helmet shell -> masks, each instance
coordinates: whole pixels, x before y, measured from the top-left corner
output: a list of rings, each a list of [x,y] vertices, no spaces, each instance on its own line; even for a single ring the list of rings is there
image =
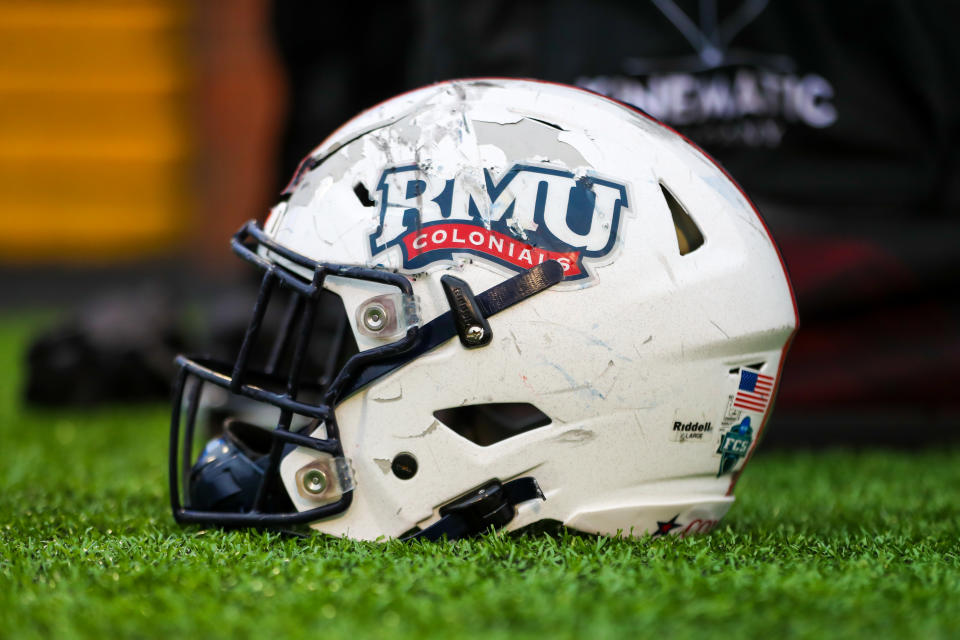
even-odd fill
[[[438,83],[397,97],[351,119],[306,158],[264,227],[276,242],[318,261],[381,267],[408,274],[419,299],[421,323],[450,310],[439,278],[453,273],[478,293],[543,260],[558,259],[565,268],[564,282],[490,318],[494,340],[483,348],[467,350],[455,338],[355,393],[336,407],[341,436],[357,482],[353,503],[345,514],[313,525],[326,533],[364,539],[390,538],[438,519],[438,507],[490,480],[534,476],[547,499],[520,504],[510,529],[548,518],[584,531],[608,534],[691,533],[709,531],[731,506],[733,482],[752,451],[770,411],[788,342],[797,325],[796,307],[783,263],[764,223],[736,183],[701,150],[675,132],[630,107],[578,88],[525,80],[481,79]],[[434,415],[443,409],[493,403],[529,403],[547,415],[551,422],[483,447],[463,436]],[[360,330],[356,311],[371,297],[391,291],[383,284],[329,277],[326,286],[340,296],[360,350],[381,344]],[[295,490],[295,472],[310,460],[310,452],[300,448],[284,458],[280,474],[295,506],[302,510],[312,506]],[[720,452],[728,434],[744,418],[753,419],[752,436],[740,453]],[[403,479],[391,472],[391,463],[399,453],[412,455],[418,466],[414,477]],[[676,216],[689,217],[700,236],[691,249]]]

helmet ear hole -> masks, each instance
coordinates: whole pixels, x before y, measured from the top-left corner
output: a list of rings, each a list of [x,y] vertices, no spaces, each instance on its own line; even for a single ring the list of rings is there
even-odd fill
[[[462,437],[480,446],[489,446],[523,433],[550,424],[552,419],[530,403],[488,403],[449,408],[436,411],[432,414],[438,421]]]
[[[405,452],[401,452],[392,460],[391,469],[396,477],[402,480],[406,480],[411,478],[417,473],[418,467],[418,463],[416,459],[412,454]]]

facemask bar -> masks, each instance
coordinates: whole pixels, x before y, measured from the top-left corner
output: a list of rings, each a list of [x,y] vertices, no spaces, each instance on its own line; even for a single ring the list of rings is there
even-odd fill
[[[310,340],[317,303],[326,277],[331,275],[386,284],[398,288],[403,295],[413,296],[411,281],[398,274],[375,269],[314,261],[280,246],[267,236],[255,221],[250,221],[233,237],[231,244],[235,253],[263,270],[264,274],[251,319],[233,366],[180,356],[176,359],[179,369],[174,390],[170,445],[170,489],[173,512],[177,522],[215,524],[223,526],[286,526],[306,523],[341,513],[348,508],[352,500],[352,491],[346,491],[337,501],[301,512],[275,513],[268,510],[268,498],[273,491],[284,491],[283,486],[274,486],[279,479],[279,466],[286,446],[301,446],[339,458],[344,456],[334,409],[347,390],[355,391],[355,378],[367,368],[417,348],[421,340],[420,326],[410,326],[402,339],[357,354],[350,358],[325,389],[319,405],[298,401],[303,363]],[[271,439],[268,463],[257,490],[253,508],[246,512],[196,510],[181,503],[181,486],[188,486],[201,387],[207,383],[219,386],[233,394],[271,405],[281,410],[275,430],[265,431]],[[250,377],[249,359],[257,340],[270,299],[277,285],[292,290],[294,297],[268,360],[266,373],[273,376],[292,337],[295,342],[283,392],[277,392],[245,381]],[[289,429],[294,414],[316,419],[325,425],[326,438],[314,438]],[[284,260],[313,273],[309,282],[286,267],[259,255],[256,247],[262,247]],[[298,316],[301,320],[296,335],[291,335]],[[331,360],[326,368],[327,383],[333,365]],[[185,422],[184,436],[181,443],[181,421]],[[197,379],[192,387],[187,382],[192,377]]]
[[[254,221],[248,222],[231,240],[233,251],[265,272],[252,317],[234,365],[178,356],[179,372],[176,379],[171,424],[169,481],[173,511],[177,522],[237,526],[280,527],[308,523],[344,512],[352,501],[353,478],[339,478],[343,493],[334,501],[301,512],[270,502],[275,496],[286,497],[284,486],[274,486],[279,477],[279,463],[286,449],[298,445],[327,455],[336,469],[347,473],[334,407],[344,398],[460,334],[464,341],[462,305],[441,314],[429,322],[408,327],[402,339],[352,355],[328,385],[321,386],[320,403],[298,401],[301,382],[300,372],[310,339],[315,309],[327,275],[382,283],[398,288],[405,300],[413,300],[412,283],[403,276],[378,269],[318,262],[295,253],[271,240]],[[280,409],[276,428],[264,431],[271,441],[267,464],[256,490],[252,508],[246,511],[211,511],[182,506],[180,485],[189,486],[194,437],[203,384],[210,383],[238,396]],[[276,286],[290,288],[296,296],[267,365],[266,377],[272,381],[280,379],[275,375],[298,315],[301,320],[284,392],[279,393],[248,381],[255,372],[249,368],[250,355],[261,328],[270,298]],[[512,277],[473,297],[466,283],[458,280],[456,286],[470,293],[470,320],[480,322],[563,281],[564,273],[561,263],[550,260]],[[290,429],[294,415],[313,419],[326,427],[325,438],[314,438]],[[487,504],[474,495],[464,507],[476,521],[471,530],[487,529],[490,513],[474,513],[474,506]],[[417,536],[452,535],[449,522],[463,520],[450,514]],[[503,504],[511,504],[540,495],[538,490],[508,490]],[[503,488],[537,485],[532,478],[520,478],[504,484]],[[186,432],[180,449],[180,426],[185,412]],[[290,265],[312,275],[310,281],[284,265]],[[335,367],[335,354],[326,366],[326,380]],[[187,385],[191,377],[197,379],[194,388]],[[261,256],[258,249],[270,255],[272,260]]]

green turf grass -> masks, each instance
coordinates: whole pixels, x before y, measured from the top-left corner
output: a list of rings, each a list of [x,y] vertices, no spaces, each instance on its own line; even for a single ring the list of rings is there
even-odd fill
[[[35,322],[0,320],[0,638],[318,638],[531,638],[876,637],[956,637],[960,632],[960,546],[958,542],[960,459],[957,451],[777,454],[757,457],[738,488],[739,500],[722,526],[708,536],[688,539],[611,540],[586,536],[491,536],[481,540],[439,544],[368,544],[314,537],[304,540],[263,533],[184,530],[172,523],[166,493],[166,408],[114,408],[84,412],[23,411],[17,401],[23,341]]]

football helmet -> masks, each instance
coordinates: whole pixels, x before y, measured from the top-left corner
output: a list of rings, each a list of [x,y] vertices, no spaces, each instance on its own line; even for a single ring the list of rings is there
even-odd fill
[[[234,251],[263,272],[261,288],[242,344],[233,363],[180,356],[170,440],[170,477],[173,512],[178,522],[282,528],[305,523],[324,533],[358,539],[462,537],[496,528],[517,529],[546,519],[586,532],[614,535],[684,535],[709,532],[729,509],[736,480],[769,418],[786,350],[799,319],[784,265],[765,225],[735,182],[695,145],[632,107],[577,88],[528,80],[480,79],[444,82],[400,95],[351,119],[305,159],[262,227],[251,221],[232,239]],[[195,436],[214,423],[215,435],[201,450]]]

